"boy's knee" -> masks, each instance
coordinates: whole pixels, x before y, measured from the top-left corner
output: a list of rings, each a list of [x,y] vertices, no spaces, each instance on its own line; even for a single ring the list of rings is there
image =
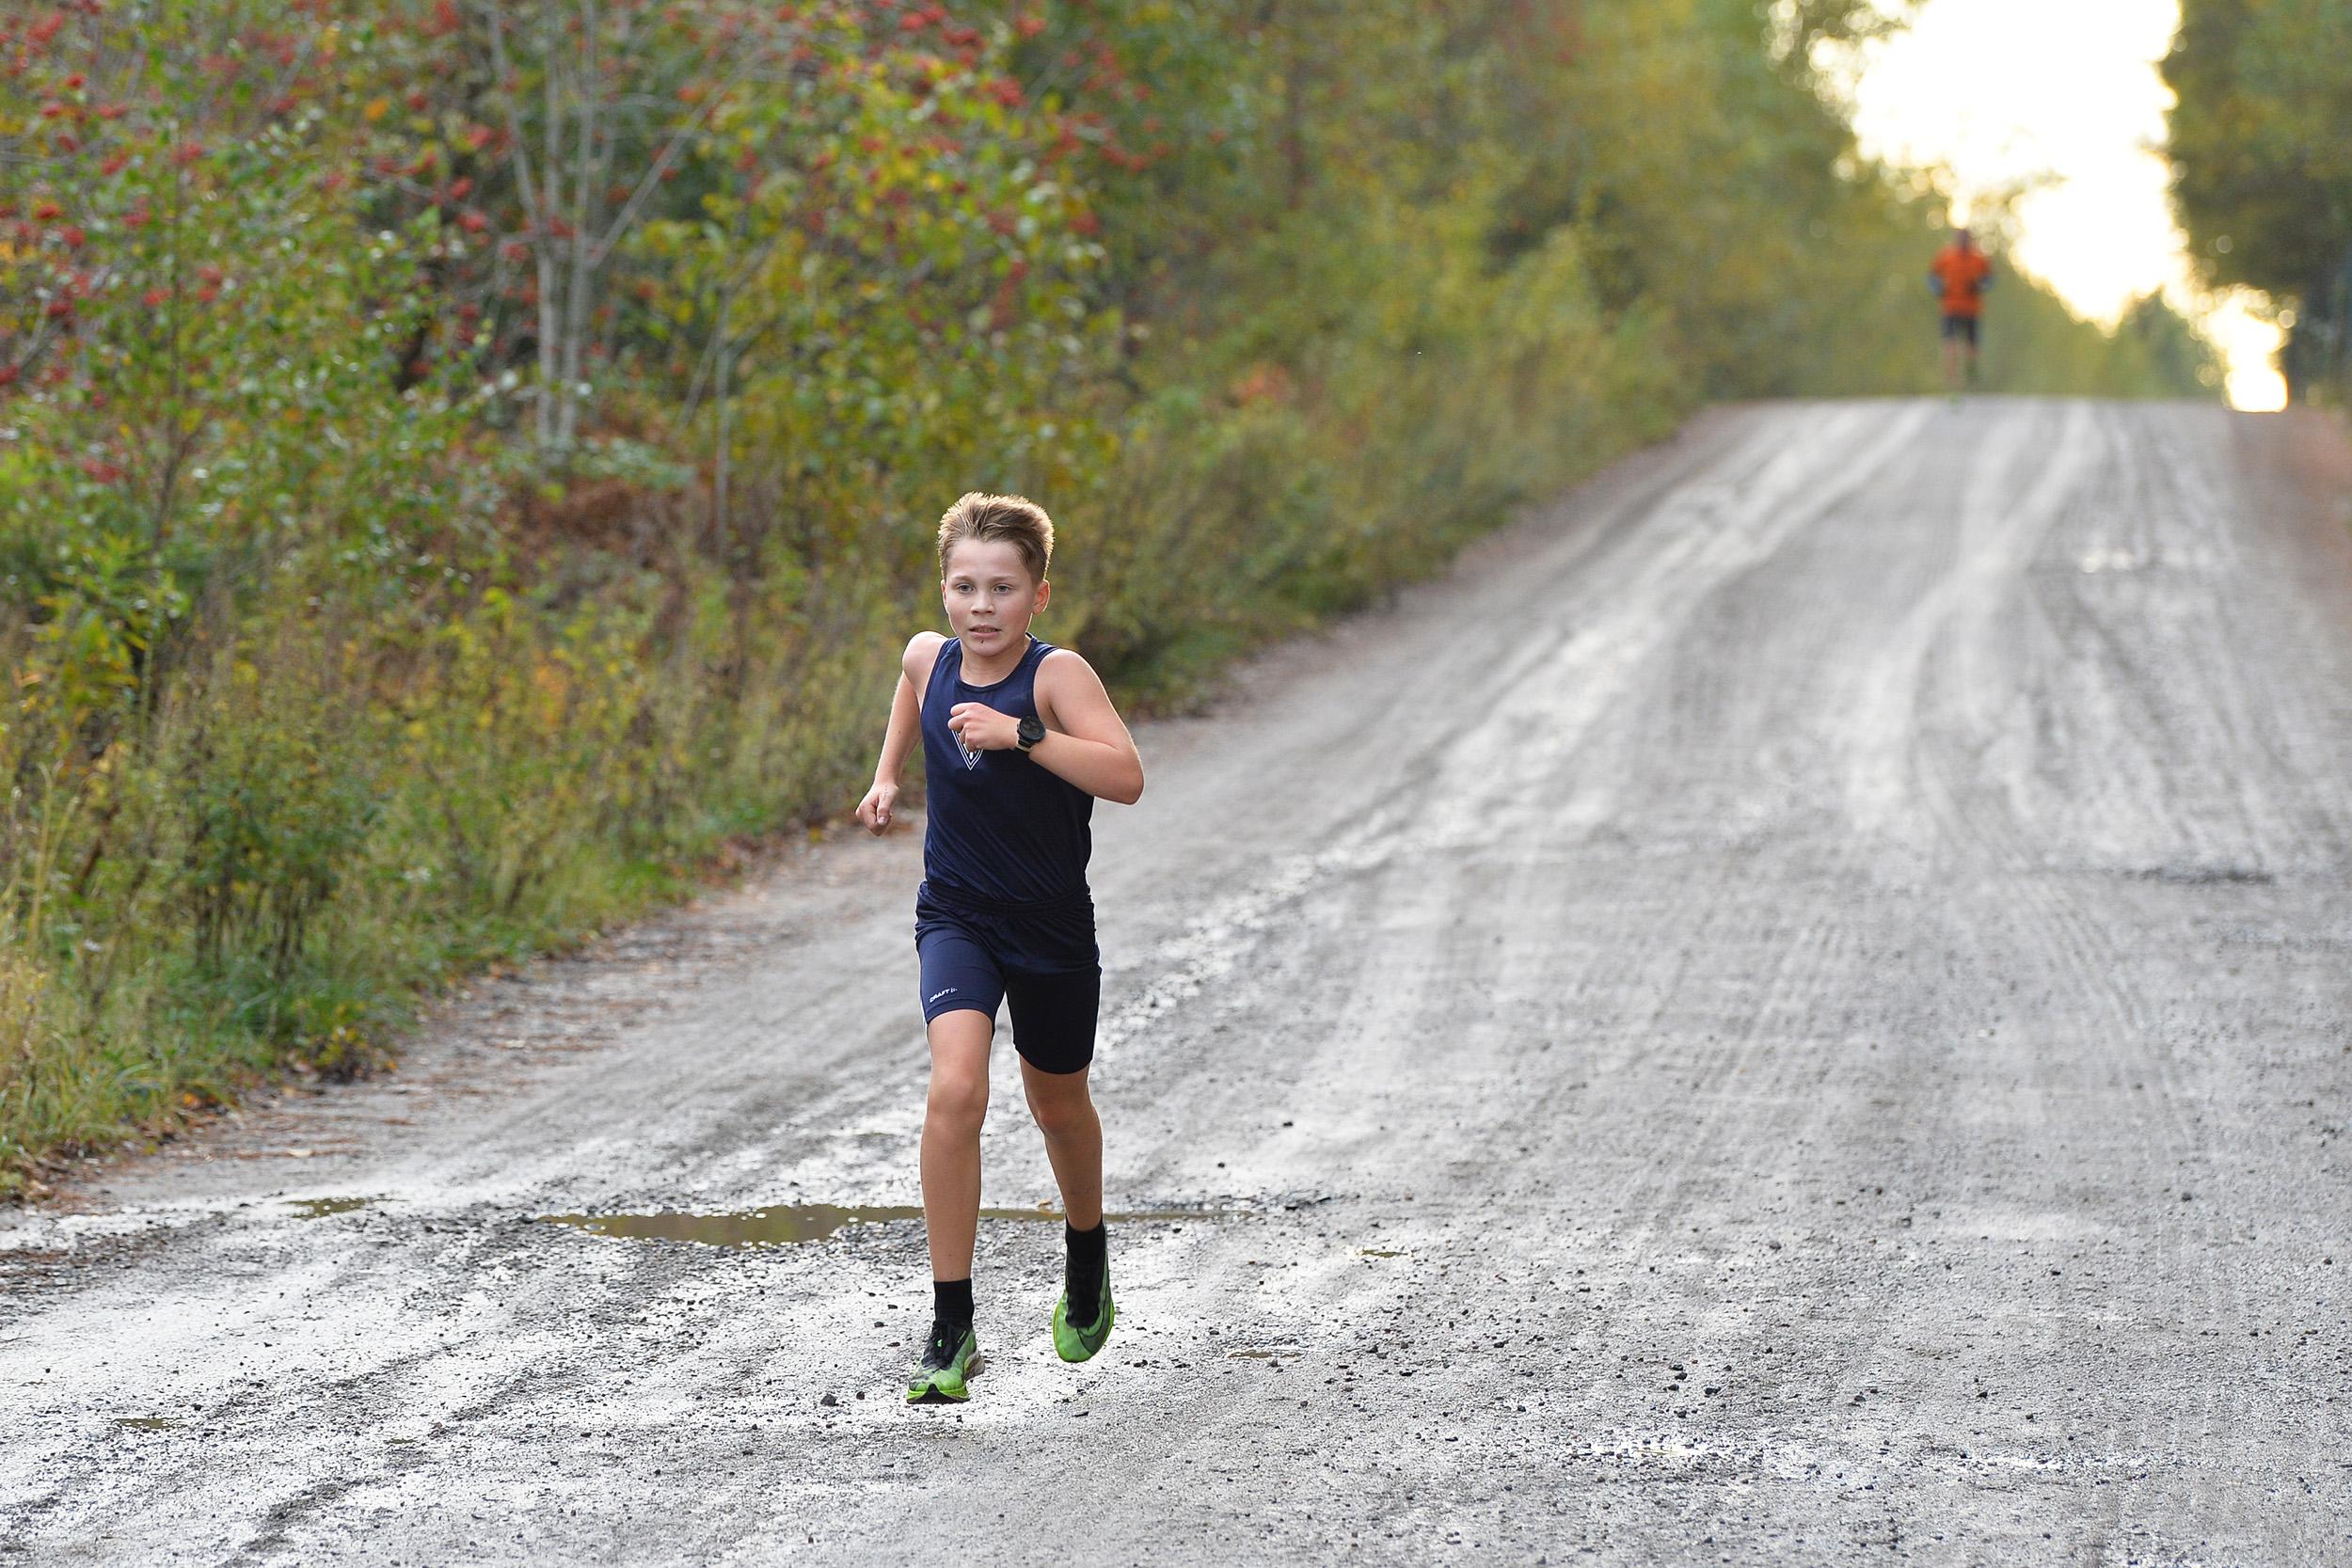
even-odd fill
[[[1054,1135],[1083,1131],[1093,1119],[1093,1108],[1084,1087],[1080,1086],[1073,1092],[1031,1089],[1027,1097],[1032,1116],[1042,1131]]]
[[[977,1124],[984,1119],[988,1098],[988,1083],[983,1075],[945,1075],[935,1071],[929,1091],[926,1113],[930,1117],[954,1122]]]

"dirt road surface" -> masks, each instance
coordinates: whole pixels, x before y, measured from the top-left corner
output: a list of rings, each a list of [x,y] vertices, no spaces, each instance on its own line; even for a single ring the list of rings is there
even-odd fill
[[[1772,405],[1724,411],[1486,545],[1447,581],[1256,664],[1213,714],[1145,728],[1146,800],[1100,812],[1095,879],[1108,971],[1102,1058],[1120,1327],[1095,1364],[1065,1368],[1047,1334],[1059,1261],[1047,1170],[1001,1047],[977,1283],[988,1364],[968,1408],[907,1410],[896,1396],[929,1308],[919,1225],[855,1222],[806,1206],[912,1206],[924,1057],[910,930],[918,840],[839,840],[586,956],[476,988],[382,1081],[261,1109],[183,1148],[87,1171],[72,1200],[0,1217],[0,1561],[142,1563],[1662,1562],[2300,1564],[2352,1561],[2351,1149],[2352,459],[2329,423],[2187,406],[1993,401]],[[632,1236],[545,1216],[705,1215],[697,1241]]]

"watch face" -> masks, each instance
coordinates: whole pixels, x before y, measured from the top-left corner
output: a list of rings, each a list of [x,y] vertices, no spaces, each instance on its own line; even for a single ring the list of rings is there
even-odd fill
[[[1030,715],[1020,721],[1017,734],[1024,746],[1033,746],[1044,737],[1046,730],[1041,719]]]

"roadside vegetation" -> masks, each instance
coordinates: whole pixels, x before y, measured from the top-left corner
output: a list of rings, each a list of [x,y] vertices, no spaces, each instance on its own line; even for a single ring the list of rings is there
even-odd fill
[[[0,643],[11,679],[0,718],[0,1188],[22,1187],[59,1150],[147,1134],[274,1071],[344,1075],[377,1063],[420,998],[455,974],[564,945],[686,888],[742,842],[823,821],[854,797],[904,635],[926,621],[930,527],[964,488],[1017,489],[1050,507],[1066,540],[1048,635],[1087,650],[1130,702],[1183,704],[1234,655],[1438,570],[1463,543],[1717,399],[1930,389],[1937,372],[1924,271],[1939,214],[1930,196],[1863,162],[1804,66],[1877,12],[1846,0],[997,0],[742,5],[727,0],[79,0],[0,11]],[[2157,303],[2106,333],[2015,277],[1997,294],[1986,365],[1994,389],[2199,395],[2201,350]]]
[[[2181,30],[2162,70],[2178,101],[2168,118],[2175,210],[2202,279],[2214,287],[2249,287],[2267,295],[2271,316],[2289,331],[2280,364],[2294,400],[2344,405],[2352,396],[2352,8],[2340,0],[2184,0]]]

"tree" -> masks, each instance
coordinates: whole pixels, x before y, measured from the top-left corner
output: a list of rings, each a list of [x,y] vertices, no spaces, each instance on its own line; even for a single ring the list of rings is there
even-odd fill
[[[2352,0],[2184,0],[2182,27],[2161,69],[2177,100],[2168,119],[2175,208],[2201,274],[2215,287],[2246,286],[2265,292],[2292,334],[2282,364],[2294,396],[2309,398],[2332,383],[2341,396],[2346,373],[2344,334],[2352,314]]]
[[[704,131],[745,98],[781,92],[812,56],[810,40],[836,25],[842,6],[760,6],[724,0],[466,0],[385,6],[373,34],[382,41],[384,91],[365,106],[375,137],[364,168],[388,216],[432,213],[450,232],[440,281],[458,321],[435,335],[458,355],[535,361],[533,438],[542,464],[570,453],[580,438],[593,374],[612,343],[611,277],[641,225],[691,198],[675,188]],[[513,327],[501,343],[500,318]]]
[[[229,606],[326,527],[367,531],[383,514],[318,503],[373,465],[418,469],[434,447],[424,429],[448,410],[398,392],[402,346],[418,313],[418,250],[405,234],[359,230],[333,120],[342,108],[341,19],[330,4],[291,8],[245,0],[164,0],[135,12],[85,5],[12,29],[19,67],[0,91],[0,211],[14,220],[0,262],[0,404],[9,427],[10,460],[0,473],[0,546],[13,600],[30,610],[48,657],[21,675],[39,709],[95,754],[108,742],[119,707],[150,691],[163,640],[199,596]],[[390,495],[405,483],[378,469],[373,495]]]

